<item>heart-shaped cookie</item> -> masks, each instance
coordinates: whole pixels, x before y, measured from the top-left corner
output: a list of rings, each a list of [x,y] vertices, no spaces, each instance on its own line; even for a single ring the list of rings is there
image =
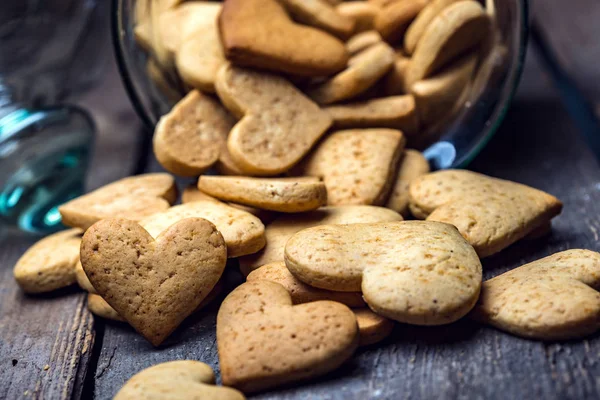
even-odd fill
[[[44,293],[68,286],[74,283],[76,279],[76,265],[79,259],[79,250],[82,232],[78,229],[71,229],[50,235],[42,239],[29,248],[18,260],[13,271],[15,279],[21,288],[27,293]]]
[[[175,174],[183,176],[197,176],[205,171],[217,162],[231,129],[236,122],[220,103],[196,90],[190,92],[173,107],[170,112],[161,117],[156,127],[153,140],[153,147],[156,158],[164,168]]]
[[[421,325],[437,325],[453,322],[465,315],[475,305],[481,285],[482,271],[481,263],[474,250],[453,226],[443,223],[419,221],[388,222],[387,223],[320,226],[304,230],[296,234],[287,242],[285,250],[285,261],[288,268],[296,277],[312,286],[339,291],[362,291],[364,299],[371,309],[380,315],[402,322]]]
[[[223,237],[211,222],[198,218],[188,218],[175,223],[159,235],[156,240],[136,222],[122,219],[107,219],[94,224],[84,235],[81,246],[81,262],[86,274],[96,291],[124,318],[141,334],[155,346],[160,345],[211,291],[221,277],[227,261],[227,249]]]
[[[410,209],[415,217],[429,220],[449,223],[455,225],[461,233],[473,246],[480,257],[486,257],[499,251],[521,239],[537,228],[546,224],[562,211],[562,203],[553,196],[539,190],[517,183],[493,178],[472,172],[461,170],[446,170],[424,175],[412,181],[409,189]]]
[[[600,254],[589,250],[574,249],[557,253],[517,268],[491,279],[483,283],[481,295],[472,315],[478,320],[519,336],[544,340],[560,340],[579,338],[600,330]]]
[[[240,120],[231,130],[227,144],[230,156],[236,166],[246,174],[257,175],[277,175],[288,170],[304,157],[332,124],[332,118],[284,78],[272,74],[226,65],[218,72],[216,86],[217,92],[224,105]]]
[[[398,163],[405,145],[406,139],[400,131],[389,129],[354,129],[334,132],[324,139],[310,156],[302,162],[298,169],[302,175],[317,176],[322,178],[327,188],[328,200],[329,205],[348,205],[353,204],[380,205],[384,203],[391,188]]]
[[[336,38],[320,30],[293,22],[281,4],[276,0],[225,0],[219,20],[221,38],[227,58],[235,64],[297,75],[312,76],[330,75],[344,68],[348,59],[344,44]]]
[[[244,400],[245,398],[243,394],[234,389],[216,386],[214,374],[210,366],[202,362],[187,360],[178,360],[159,364],[143,370],[130,378],[115,396],[114,400],[149,400],[154,399],[205,400]]]
[[[177,195],[176,186],[172,176],[165,173],[155,173],[128,177],[112,183],[68,202],[59,207],[62,218],[62,223],[68,226],[80,228],[85,230],[99,220],[107,218],[124,218],[137,221],[157,212],[167,209],[175,202]]]
[[[373,206],[358,205],[354,206],[335,206],[323,207],[315,211],[294,215],[282,215],[266,226],[265,235],[266,244],[263,250],[255,254],[239,258],[241,270],[245,276],[253,270],[266,264],[283,261],[285,244],[294,234],[304,229],[319,225],[332,224],[344,224],[401,221],[402,217],[398,213],[386,208]]]
[[[229,294],[222,304],[217,317],[217,343],[223,384],[235,387],[244,392],[252,392],[324,374],[338,367],[352,355],[358,344],[358,331],[356,319],[353,312],[342,304],[330,301],[319,301],[293,306],[289,293],[284,287],[274,282],[260,280],[242,284]]]

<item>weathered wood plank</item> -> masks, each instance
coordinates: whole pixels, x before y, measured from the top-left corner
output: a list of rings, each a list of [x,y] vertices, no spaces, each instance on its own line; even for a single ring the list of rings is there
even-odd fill
[[[91,346],[93,342],[93,319],[87,310],[85,303],[85,296],[79,292],[67,289],[50,295],[40,296],[27,296],[19,289],[12,275],[12,267],[18,258],[34,240],[11,235],[2,241],[0,280],[0,354],[1,358],[0,381],[0,397],[10,399],[26,397],[39,398],[71,398],[78,375],[87,368],[87,362],[91,354]]]
[[[600,355],[600,339],[598,335],[585,340],[566,343],[544,343],[520,339],[466,320],[448,326],[433,328],[398,325],[391,338],[382,345],[360,350],[350,363],[327,377],[293,387],[267,392],[255,397],[263,399],[364,399],[368,398],[403,399],[501,399],[505,398],[590,399],[599,397]],[[600,228],[600,172],[596,161],[578,135],[558,97],[554,94],[550,80],[545,77],[535,59],[530,56],[520,92],[501,130],[472,166],[477,171],[530,184],[558,195],[565,203],[565,211],[556,221],[553,234],[547,238],[518,244],[484,262],[485,276],[490,277],[529,261],[567,248],[582,247],[599,250],[598,235]],[[209,364],[219,373],[215,336],[215,317],[218,306],[214,305],[209,310],[190,319],[159,349],[155,349],[126,325],[107,323],[95,378],[94,393],[96,399],[110,399],[127,379],[139,370],[159,362],[186,358],[200,360]],[[234,269],[228,275],[234,279],[241,279]]]

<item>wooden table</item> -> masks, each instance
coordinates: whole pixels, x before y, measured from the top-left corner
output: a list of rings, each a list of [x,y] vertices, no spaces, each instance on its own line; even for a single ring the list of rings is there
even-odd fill
[[[600,135],[594,113],[600,114],[600,41],[590,32],[597,31],[600,4],[591,0],[572,0],[568,5],[558,0],[535,4],[534,45],[530,52],[519,92],[502,128],[471,166],[476,171],[529,184],[557,195],[565,204],[564,212],[555,221],[552,235],[546,238],[518,243],[498,255],[484,260],[484,276],[488,278],[535,259],[569,248],[586,248],[600,251],[600,170],[595,153]],[[297,387],[271,391],[255,397],[265,399],[301,399],[310,398],[337,399],[504,399],[536,398],[555,399],[600,399],[600,337],[595,335],[584,340],[558,343],[545,343],[521,339],[465,319],[448,326],[432,328],[397,325],[391,338],[379,345],[359,350],[351,362],[332,374]],[[75,288],[43,296],[25,296],[12,278],[12,266],[34,239],[10,233],[0,244],[0,398],[61,398],[110,399],[128,378],[141,369],[163,361],[188,358],[206,362],[219,372],[215,335],[215,320],[218,304],[214,304],[204,313],[188,320],[157,350],[126,325],[96,319],[87,311],[84,294]],[[104,84],[80,101],[93,110],[100,134],[89,182],[90,189],[130,174],[135,165],[138,140],[143,131],[125,96],[112,63]],[[240,275],[233,269],[228,274],[229,289],[241,281]],[[159,170],[152,161],[149,170]]]

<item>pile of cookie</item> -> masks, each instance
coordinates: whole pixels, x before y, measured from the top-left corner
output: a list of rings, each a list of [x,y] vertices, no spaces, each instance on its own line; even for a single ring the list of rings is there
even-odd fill
[[[227,262],[233,258],[247,281],[230,291],[220,305],[216,325],[220,373],[224,387],[215,387],[212,368],[198,361],[176,361],[155,366],[137,374],[118,392],[117,399],[137,399],[168,392],[173,398],[198,397],[229,399],[329,373],[351,358],[358,346],[374,346],[393,333],[394,324],[443,325],[468,317],[518,336],[541,340],[576,339],[599,330],[600,323],[600,253],[577,249],[557,253],[482,282],[482,259],[499,252],[518,241],[541,237],[551,231],[551,220],[562,211],[562,203],[552,195],[525,185],[462,170],[431,171],[422,153],[406,148],[407,126],[371,126],[376,108],[354,106],[342,122],[289,83],[302,74],[319,76],[337,68],[344,70],[330,79],[315,78],[308,95],[318,102],[347,93],[346,78],[362,87],[364,66],[370,77],[389,46],[380,39],[346,67],[347,59],[334,68],[332,44],[360,29],[373,29],[388,41],[403,40],[414,61],[429,29],[441,15],[446,22],[465,17],[462,12],[444,14],[458,5],[477,11],[474,26],[490,24],[479,2],[464,0],[346,2],[334,7],[321,0],[230,0],[210,3],[213,13],[206,23],[225,48],[223,61],[209,78],[186,95],[156,126],[154,152],[166,170],[182,176],[199,176],[197,184],[183,190],[180,203],[174,177],[166,172],[125,178],[61,205],[62,223],[72,228],[40,240],[21,257],[14,269],[16,281],[26,293],[44,293],[77,284],[88,293],[88,309],[99,317],[126,322],[154,345],[159,347],[184,320],[221,296]],[[152,47],[157,61],[175,57],[178,74],[187,83],[179,51],[199,36],[190,35],[173,49]],[[192,7],[207,8],[208,2],[187,2],[162,11],[159,17]],[[347,25],[331,23],[333,16],[354,22]],[[296,32],[294,47],[289,45],[288,31]],[[187,23],[166,24],[186,32]],[[430,61],[434,65],[446,57],[435,54]],[[354,128],[330,131],[331,124]],[[200,91],[216,90],[219,100]],[[222,175],[203,174],[215,167]],[[413,15],[401,24],[398,17]]]
[[[176,0],[157,2],[137,0],[135,34],[138,45],[148,53],[148,75],[176,106],[170,116],[189,129],[187,134],[172,131],[173,122],[164,121],[155,138],[155,148],[158,159],[167,170],[178,175],[196,176],[215,164],[221,173],[270,176],[286,172],[306,156],[328,130],[386,128],[401,130],[412,147],[420,147],[432,141],[445,128],[477,88],[489,79],[490,64],[501,64],[499,57],[505,50],[494,28],[494,8],[472,0],[377,0],[344,2],[325,0],[227,0],[223,2],[188,1],[175,6]]]

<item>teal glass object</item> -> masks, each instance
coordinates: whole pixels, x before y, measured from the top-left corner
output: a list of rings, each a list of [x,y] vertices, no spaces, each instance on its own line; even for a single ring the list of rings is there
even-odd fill
[[[42,233],[60,229],[62,225],[57,206],[83,193],[85,177],[94,136],[94,124],[84,111],[72,106],[64,106],[39,110],[17,109],[0,119],[0,193],[0,219],[4,224],[16,226],[28,232]]]
[[[19,228],[24,231],[41,234],[64,228],[58,210],[59,205],[83,193],[86,173],[94,140],[94,123],[86,111],[68,104],[72,96],[92,87],[102,75],[110,40],[109,31],[109,3],[103,0],[24,0],[19,2],[1,2],[0,7],[0,225]]]

